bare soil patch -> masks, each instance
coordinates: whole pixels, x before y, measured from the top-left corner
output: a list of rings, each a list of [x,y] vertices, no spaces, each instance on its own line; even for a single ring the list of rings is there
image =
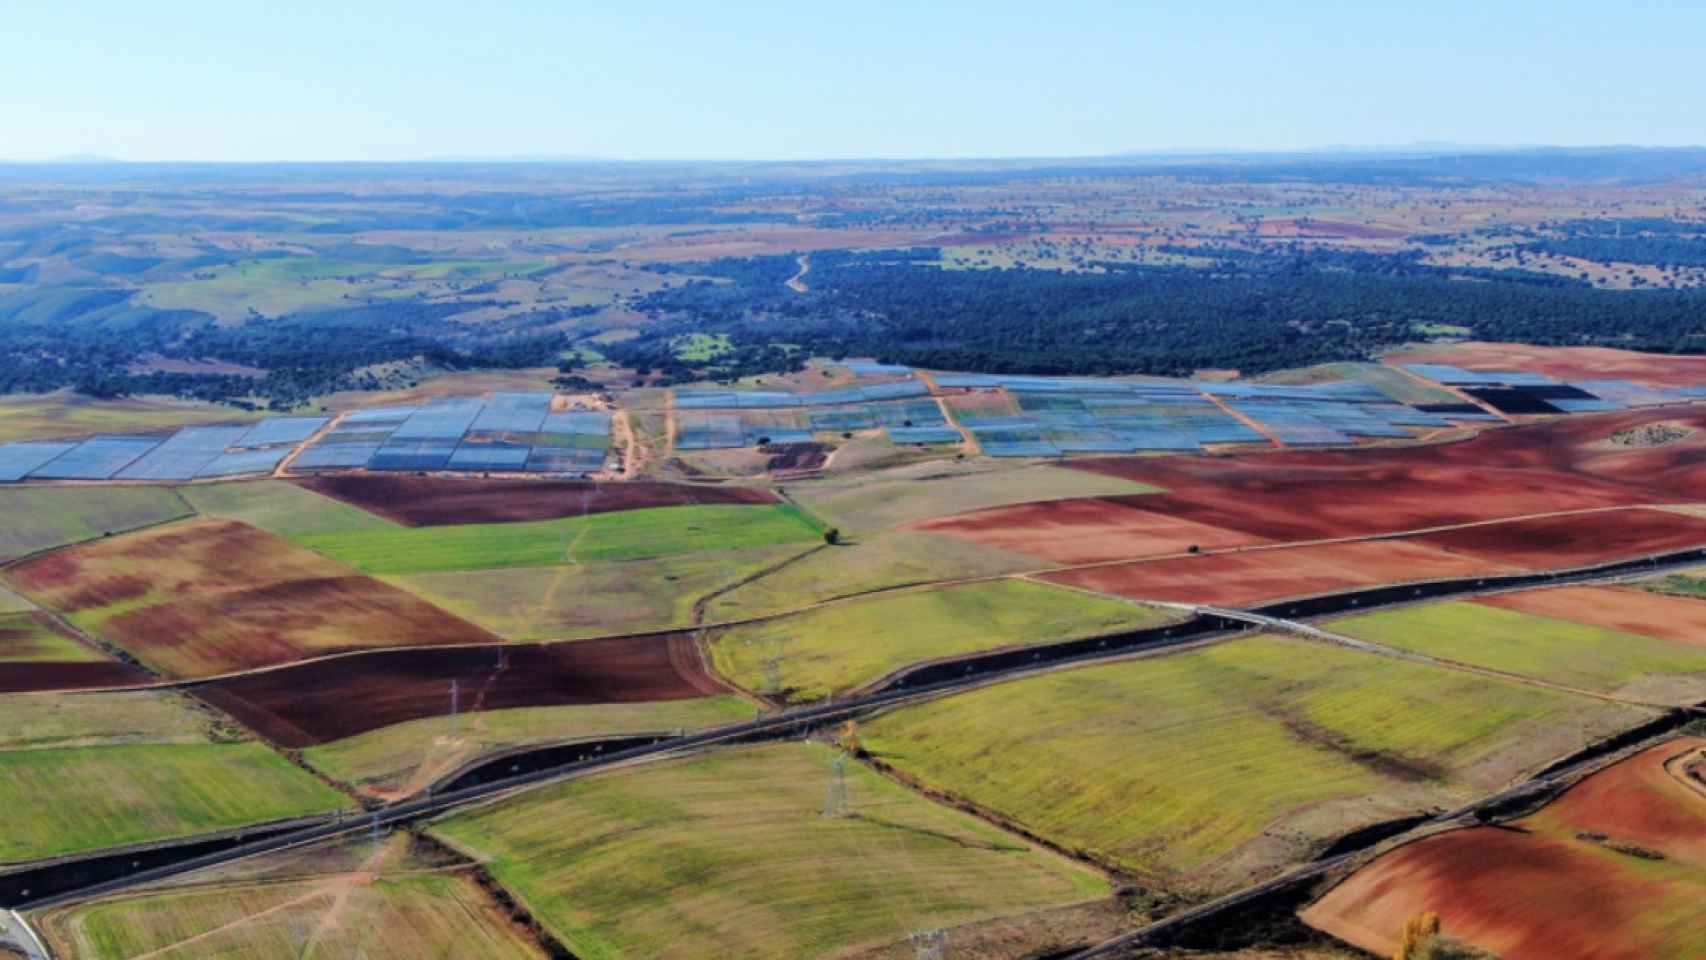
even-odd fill
[[[195,690],[197,696],[285,747],[299,748],[332,741],[408,720],[451,713],[451,683],[457,686],[458,709],[463,712],[526,707],[687,699],[727,692],[702,666],[689,633],[547,644],[503,644],[434,650],[380,651],[358,656],[314,662],[215,682]]]
[[[1586,379],[1625,379],[1656,386],[1687,386],[1706,382],[1706,357],[1650,354],[1599,347],[1554,347],[1482,342],[1468,342],[1446,346],[1420,348],[1389,356],[1386,361],[1393,363],[1444,363],[1472,370],[1526,370],[1545,374],[1565,382]]]
[[[1706,603],[1696,599],[1666,595],[1630,588],[1578,586],[1508,593],[1477,599],[1478,603],[1510,610],[1560,619],[1697,646],[1706,646]]]
[[[1706,798],[1673,775],[1677,763],[1706,749],[1706,739],[1684,738],[1657,746],[1585,779],[1539,812],[1503,827],[1481,827],[1438,835],[1398,848],[1352,876],[1301,914],[1306,923],[1382,956],[1395,951],[1405,919],[1425,909],[1439,913],[1446,933],[1512,960],[1575,960],[1697,956],[1706,939],[1698,913],[1706,878]]]
[[[772,504],[780,501],[771,491],[752,487],[685,484],[646,481],[628,482],[427,477],[375,474],[347,474],[305,478],[294,481],[305,488],[346,502],[397,523],[410,527],[547,520],[587,514],[695,504]]]
[[[1661,510],[1631,509],[1517,520],[1417,535],[1408,541],[1436,547],[1448,553],[1469,555],[1533,569],[1568,568],[1706,545],[1706,519]]]
[[[1218,549],[1263,543],[1263,537],[1142,508],[1151,498],[1145,495],[1132,497],[1094,497],[1024,503],[969,512],[907,525],[904,529],[943,533],[984,546],[1023,553],[1059,563],[1072,564],[1185,553],[1192,547]]]
[[[1042,574],[1040,580],[1132,598],[1199,604],[1250,605],[1364,586],[1511,572],[1511,566],[1478,558],[1453,555],[1437,549],[1404,541],[1365,541],[1154,560]]]

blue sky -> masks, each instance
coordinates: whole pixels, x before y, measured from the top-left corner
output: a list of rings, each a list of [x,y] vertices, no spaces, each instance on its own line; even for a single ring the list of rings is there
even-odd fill
[[[1103,0],[813,3],[541,0],[324,2],[63,0],[17,3],[0,18],[0,158],[33,158],[91,152],[133,160],[388,160],[449,155],[567,154],[620,158],[744,158],[1068,156],[1170,148],[1296,149],[1323,145],[1447,141],[1484,144],[1695,144],[1706,140],[1706,4],[1698,0],[1407,2],[1107,2]]]

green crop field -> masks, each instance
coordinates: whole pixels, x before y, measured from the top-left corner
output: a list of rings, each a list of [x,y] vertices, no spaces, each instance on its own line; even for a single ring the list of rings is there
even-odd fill
[[[795,700],[811,700],[865,685],[897,669],[927,660],[1011,645],[1024,645],[1083,637],[1152,625],[1166,618],[1158,609],[1023,580],[1006,579],[929,589],[879,594],[835,603],[783,618],[719,630],[711,646],[714,663],[722,674],[752,691],[766,687],[768,662],[776,658],[780,688]]]
[[[936,788],[970,800],[1064,846],[1130,871],[1148,883],[1181,890],[1226,889],[1317,853],[1326,840],[1357,828],[1489,791],[1587,742],[1653,715],[1649,711],[1354,651],[1272,637],[1256,637],[1167,656],[1045,674],[894,711],[865,724],[861,739],[873,755]]]
[[[21,613],[0,613],[0,662],[20,663],[39,662],[89,662],[106,660],[99,652],[65,634],[45,615],[25,612]]]
[[[6,588],[4,585],[0,585],[0,614],[11,614],[31,611],[36,609],[32,603]]]
[[[285,852],[245,862],[245,874],[263,877],[222,881],[197,873],[191,882],[49,911],[37,918],[40,933],[59,955],[95,960],[125,960],[142,956],[230,958],[234,960],[290,960],[462,958],[469,960],[536,960],[545,954],[520,927],[510,922],[464,869],[433,863],[414,864],[396,852],[407,837],[395,834],[382,840],[380,850],[314,847],[317,863],[304,863]],[[265,876],[273,863],[279,866],[279,876]]]
[[[740,749],[551,786],[439,823],[431,832],[485,863],[548,929],[584,960],[675,956],[790,960],[900,941],[913,931],[1104,897],[1110,890],[1104,878],[960,812],[928,802],[854,762],[845,764],[848,816],[823,816],[833,752],[822,745],[791,743]]]
[[[1639,581],[1635,585],[1650,592],[1696,598],[1706,598],[1706,575],[1698,568],[1693,568],[1685,572],[1667,575]]]
[[[413,793],[460,766],[481,756],[519,746],[634,734],[693,730],[753,719],[754,706],[733,695],[684,700],[519,708],[469,714],[459,718],[433,717],[398,724],[304,750],[302,755],[313,767],[341,782],[372,791]]]
[[[626,560],[814,541],[821,536],[815,523],[802,511],[787,505],[762,506],[694,505],[606,513],[551,521],[354,531],[308,535],[295,538],[300,543],[367,573],[396,574]]]
[[[929,462],[854,477],[833,479],[789,487],[792,496],[822,518],[848,532],[880,530],[912,522],[969,511],[1024,502],[1078,497],[1128,495],[1157,492],[1157,488],[1127,480],[1048,465],[1015,467],[970,461],[949,463]]]
[[[234,742],[214,730],[215,720],[171,693],[17,695],[0,698],[0,806],[8,826],[0,835],[0,863],[20,862],[75,852],[202,833],[333,810],[347,805],[347,799],[258,742]]]
[[[67,853],[204,833],[334,810],[346,805],[346,798],[258,743],[150,745],[0,751],[0,809],[5,810],[9,828],[0,839],[0,863],[26,861]]]
[[[584,637],[692,626],[694,604],[702,597],[813,549],[811,544],[793,543],[779,546],[693,553],[661,558],[603,563],[427,573],[391,576],[384,579],[505,638],[520,640]]]
[[[0,560],[2,560],[189,516],[192,509],[172,490],[156,487],[13,487],[0,490]]]
[[[1039,560],[940,534],[918,531],[890,531],[845,538],[834,547],[820,550],[719,596],[708,605],[708,621],[726,621],[789,611],[812,603],[891,587],[953,579],[992,576],[1038,569]]]
[[[1468,602],[1445,602],[1334,620],[1328,628],[1359,638],[1446,659],[1571,686],[1601,691],[1639,692],[1640,686],[1684,684],[1684,699],[1696,701],[1706,696],[1706,648]]]
[[[239,520],[279,536],[293,538],[311,535],[397,529],[396,524],[344,502],[315,493],[285,481],[269,480],[193,485],[180,488],[179,492],[196,512],[204,516]]]

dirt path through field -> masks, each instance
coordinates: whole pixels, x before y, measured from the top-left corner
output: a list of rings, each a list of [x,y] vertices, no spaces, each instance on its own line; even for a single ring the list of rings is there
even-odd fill
[[[272,471],[271,476],[275,478],[285,477],[291,465],[310,447],[332,431],[349,415],[349,410],[335,415],[307,438],[295,446],[292,450]]]
[[[797,257],[798,272],[787,281],[785,286],[797,293],[805,293],[810,289],[804,282],[803,278],[810,272],[810,264],[809,255],[803,254]]]
[[[242,928],[256,921],[326,896],[330,893],[329,884],[319,886],[301,896],[180,941],[127,959],[130,960],[148,960],[172,954],[184,947],[203,942],[218,935]]]

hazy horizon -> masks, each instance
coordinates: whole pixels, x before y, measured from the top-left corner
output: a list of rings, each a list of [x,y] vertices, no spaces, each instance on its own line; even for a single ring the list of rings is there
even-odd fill
[[[1429,143],[1689,146],[1699,143],[1695,39],[1706,26],[1706,8],[1667,0],[1639,0],[1612,17],[1580,0],[1483,6],[1458,1],[1419,9],[1347,9],[1323,2],[1273,7],[1239,0],[1210,12],[1086,0],[1046,11],[1018,3],[871,4],[843,13],[752,1],[710,8],[666,0],[640,11],[571,8],[528,0],[469,12],[446,2],[293,5],[288,11],[235,9],[205,0],[187,0],[163,9],[96,0],[76,7],[21,8],[9,18],[14,44],[0,70],[0,106],[10,122],[1,156],[24,162],[90,154],[131,162],[396,162],[533,155],[618,161],[729,160],[1074,158],[1153,153],[1305,152],[1354,143],[1385,150]]]

